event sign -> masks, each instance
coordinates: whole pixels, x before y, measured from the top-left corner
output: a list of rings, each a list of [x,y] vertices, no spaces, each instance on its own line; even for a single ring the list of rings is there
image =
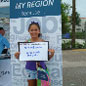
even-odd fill
[[[14,53],[18,51],[18,42],[25,42],[25,41],[30,39],[30,34],[28,32],[28,28],[32,21],[33,22],[37,22],[40,26],[40,31],[42,34],[42,39],[46,40],[44,41],[49,41],[49,48],[55,50],[55,53],[52,59],[46,62],[50,75],[51,81],[51,86],[61,86],[63,85],[62,81],[62,59],[61,40],[62,35],[61,32],[61,0],[10,0],[10,40],[11,46],[12,70],[13,70],[12,75],[13,86],[28,86],[27,79],[25,71],[25,66],[26,62],[19,61],[14,57]]]
[[[20,61],[48,61],[48,42],[32,42],[34,43],[30,42],[20,42],[18,43],[19,47],[20,57],[19,56]]]
[[[14,0],[16,1],[12,0],[10,2],[10,9],[11,7],[10,11],[11,11],[10,17],[13,18],[20,18],[21,16],[21,18],[34,16],[38,16],[53,15],[60,15],[60,0]]]

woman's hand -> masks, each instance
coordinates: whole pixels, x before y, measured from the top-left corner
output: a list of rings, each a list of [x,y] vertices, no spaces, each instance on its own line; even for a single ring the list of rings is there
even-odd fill
[[[16,58],[17,59],[19,59],[20,52],[16,52],[14,55]]]
[[[51,54],[49,56],[49,60],[54,56],[55,50],[53,49],[48,49],[48,50]]]

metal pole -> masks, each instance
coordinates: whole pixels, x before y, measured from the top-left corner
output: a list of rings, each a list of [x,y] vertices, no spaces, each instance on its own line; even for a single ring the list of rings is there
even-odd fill
[[[75,48],[75,31],[76,19],[76,8],[75,7],[76,3],[75,2],[77,1],[73,0],[72,1],[72,8],[73,6],[72,11],[72,48]]]

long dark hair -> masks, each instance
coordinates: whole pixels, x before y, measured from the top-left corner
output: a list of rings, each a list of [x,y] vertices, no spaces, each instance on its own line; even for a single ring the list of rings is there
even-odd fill
[[[31,23],[28,28],[28,32],[29,31],[32,25],[36,25],[38,28],[40,32],[40,26],[38,22],[33,22],[35,21],[31,22]],[[38,37],[42,36],[41,32],[40,34],[39,32]]]

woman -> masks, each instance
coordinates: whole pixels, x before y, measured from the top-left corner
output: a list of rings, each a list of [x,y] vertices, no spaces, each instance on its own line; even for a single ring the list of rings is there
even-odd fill
[[[38,62],[34,61],[27,61],[26,64],[26,68],[28,75],[28,80],[27,80],[28,82],[28,86],[37,86],[37,67],[36,69],[37,65],[36,63]],[[33,22],[29,25],[28,32],[30,33],[31,39],[30,39],[25,42],[43,42],[44,40],[40,38],[40,27],[38,23],[34,22]],[[52,49],[47,50],[51,53],[49,56],[49,60],[53,57],[54,53],[54,50]],[[44,61],[41,61],[39,62],[42,68],[45,69],[46,69],[46,63],[45,65]],[[15,55],[15,56],[18,60],[20,53],[18,52],[16,52]]]

